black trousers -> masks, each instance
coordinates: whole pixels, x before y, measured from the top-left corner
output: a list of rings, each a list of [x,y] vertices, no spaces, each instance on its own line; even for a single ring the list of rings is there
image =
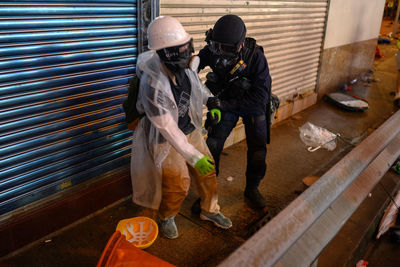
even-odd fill
[[[267,142],[267,123],[265,114],[257,116],[243,114],[239,112],[229,112],[223,111],[221,121],[216,125],[212,126],[211,131],[208,132],[207,144],[215,160],[217,176],[219,172],[220,155],[223,149],[225,141],[235,126],[239,118],[242,117],[245,128],[246,140],[248,149],[247,154],[246,181],[246,188],[250,189],[253,188],[257,188],[264,176],[266,171],[266,156],[267,150],[266,146]]]

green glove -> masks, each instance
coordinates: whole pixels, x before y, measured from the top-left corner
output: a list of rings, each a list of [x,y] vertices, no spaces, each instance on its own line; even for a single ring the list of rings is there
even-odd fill
[[[396,169],[397,174],[400,174],[400,161],[398,162],[397,163],[395,167],[395,171]]]
[[[217,123],[219,123],[221,119],[221,111],[219,109],[215,108],[214,108],[210,110],[211,115],[213,119],[215,119],[215,115],[217,115],[218,118]]]
[[[203,156],[202,158],[195,163],[195,169],[197,169],[200,173],[201,175],[205,175],[209,173],[216,168],[214,167],[213,162],[208,156]]]

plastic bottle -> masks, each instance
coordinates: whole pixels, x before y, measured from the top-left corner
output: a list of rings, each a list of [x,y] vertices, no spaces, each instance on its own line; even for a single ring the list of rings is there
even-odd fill
[[[355,78],[354,79],[350,81],[351,86],[352,85],[356,83],[357,83],[358,80],[359,79]]]
[[[351,91],[352,89],[352,87],[351,87],[346,84],[344,84],[342,88],[342,91],[346,92],[347,91]]]
[[[368,261],[363,260],[359,260],[356,265],[356,267],[364,267],[368,265]]]

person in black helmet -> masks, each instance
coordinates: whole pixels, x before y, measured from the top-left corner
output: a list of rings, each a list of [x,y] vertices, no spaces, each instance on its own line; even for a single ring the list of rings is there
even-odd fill
[[[262,47],[258,46],[253,38],[246,38],[246,26],[240,17],[230,14],[222,17],[216,22],[213,28],[206,32],[206,40],[207,44],[199,53],[200,60],[199,71],[209,65],[212,71],[207,74],[206,85],[215,97],[209,100],[209,104],[218,105],[223,115],[219,124],[208,114],[205,126],[208,132],[207,144],[215,160],[217,175],[219,170],[220,156],[227,138],[236,125],[238,120],[241,116],[245,126],[246,140],[248,148],[247,155],[246,184],[244,195],[252,208],[259,209],[266,207],[265,197],[259,192],[258,187],[266,172],[266,145],[269,141],[270,113],[271,79],[267,61]],[[199,200],[193,204],[192,212],[197,212]]]

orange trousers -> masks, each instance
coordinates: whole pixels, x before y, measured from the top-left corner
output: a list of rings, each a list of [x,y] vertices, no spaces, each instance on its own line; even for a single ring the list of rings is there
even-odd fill
[[[182,203],[188,193],[190,185],[191,177],[195,181],[201,200],[201,205],[202,211],[208,214],[218,214],[220,208],[218,204],[216,174],[215,170],[206,175],[202,175],[193,167],[186,163],[185,159],[171,146],[170,151],[162,165],[162,198],[159,210],[159,215],[162,220],[165,220],[174,216],[179,212]],[[211,158],[212,158],[211,154],[201,133],[197,129],[187,136],[188,142],[203,154]]]

